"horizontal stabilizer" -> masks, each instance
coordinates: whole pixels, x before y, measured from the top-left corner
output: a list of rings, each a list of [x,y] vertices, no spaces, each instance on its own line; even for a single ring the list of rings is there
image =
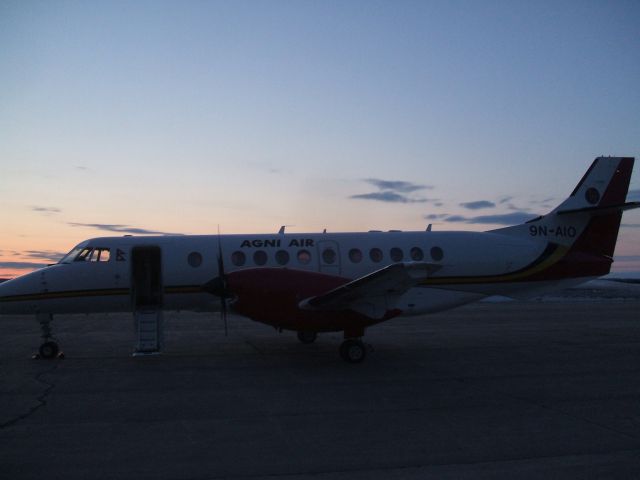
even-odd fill
[[[611,214],[612,213],[620,212],[637,208],[640,208],[640,202],[629,202],[621,204],[606,206],[599,206],[579,208],[575,209],[561,210],[555,212],[556,214],[561,215],[577,213],[591,213],[597,215]]]
[[[442,265],[423,262],[405,262],[403,263],[395,263],[329,291],[323,294],[303,300],[299,305],[301,309],[331,311],[351,309],[364,302],[370,302],[377,298],[396,297],[403,294],[421,281],[427,278],[442,267]]]

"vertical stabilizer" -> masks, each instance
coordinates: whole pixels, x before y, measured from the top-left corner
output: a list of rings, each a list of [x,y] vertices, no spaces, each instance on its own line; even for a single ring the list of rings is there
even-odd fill
[[[627,157],[597,157],[571,194],[554,212],[558,212],[588,208],[598,208],[622,206],[625,202],[635,158]]]
[[[634,163],[634,157],[597,157],[568,198],[548,214],[537,218],[521,225],[496,230],[493,232],[511,235],[526,236],[535,241],[546,241],[546,245],[557,247],[557,252],[563,252],[560,260],[547,269],[541,277],[567,278],[572,277],[601,276],[609,273],[613,258],[623,211],[629,209],[640,207],[639,203],[625,203]]]

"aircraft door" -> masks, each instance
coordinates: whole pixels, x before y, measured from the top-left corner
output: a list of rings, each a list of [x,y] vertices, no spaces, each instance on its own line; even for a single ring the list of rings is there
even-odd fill
[[[322,273],[339,276],[341,272],[339,244],[336,241],[319,241],[318,244],[319,270]]]
[[[157,246],[142,246],[132,248],[131,253],[131,286],[133,307],[134,311],[154,309],[161,309],[163,301],[162,268],[161,261],[161,249]]]

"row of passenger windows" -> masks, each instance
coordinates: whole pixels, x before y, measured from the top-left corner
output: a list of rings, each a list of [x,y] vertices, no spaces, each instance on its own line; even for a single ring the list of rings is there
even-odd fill
[[[63,259],[63,264],[68,259],[74,261],[105,262],[110,261],[110,249],[85,247],[72,252]],[[405,258],[405,251],[398,247],[394,247],[389,250],[389,258],[394,262],[400,262],[404,260],[421,261],[426,257],[421,247],[412,247]],[[331,265],[337,263],[338,256],[334,248],[325,248],[321,253],[323,265]],[[252,256],[253,264],[260,266],[265,265],[268,261],[268,253],[263,250],[256,250]],[[296,254],[297,264],[306,265],[311,262],[312,256],[310,251],[301,248]],[[239,267],[247,264],[247,255],[242,251],[234,251],[231,257],[232,264]],[[278,265],[288,265],[291,259],[289,251],[279,249],[275,254],[275,260]],[[374,247],[367,252],[371,262],[378,263],[384,261],[384,253],[380,248]],[[348,253],[349,262],[356,264],[362,262],[364,254],[359,248],[351,248]],[[199,267],[202,263],[202,255],[198,252],[191,252],[188,256],[188,263],[193,267]],[[445,255],[442,248],[435,246],[430,249],[429,253],[432,260],[441,261]]]
[[[420,261],[424,260],[425,256],[423,250],[419,247],[410,248],[407,256],[401,248],[395,247],[389,250],[389,257],[394,262],[400,262],[404,260]],[[333,248],[327,248],[322,251],[322,262],[326,265],[336,264],[338,255]],[[262,250],[258,250],[253,253],[252,258],[253,264],[260,266],[265,265],[268,260],[268,255],[266,251]],[[247,255],[242,251],[234,251],[231,257],[232,264],[239,267],[247,264]],[[278,250],[275,254],[275,260],[278,265],[287,265],[290,261],[290,255],[288,251],[284,250]],[[360,249],[356,248],[351,248],[348,253],[348,257],[351,262],[356,264],[362,262],[364,255]],[[379,263],[383,261],[384,257],[383,251],[379,248],[371,248],[368,253],[370,260],[375,263]],[[304,265],[310,263],[312,256],[308,250],[299,250],[296,255],[297,263]],[[431,248],[429,252],[431,259],[435,261],[440,261],[445,257],[442,248],[436,246]]]

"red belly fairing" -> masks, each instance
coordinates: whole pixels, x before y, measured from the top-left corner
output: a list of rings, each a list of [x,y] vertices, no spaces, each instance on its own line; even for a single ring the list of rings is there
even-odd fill
[[[332,311],[312,311],[299,309],[299,304],[302,300],[325,293],[350,281],[350,279],[320,273],[296,270],[272,268],[242,270],[230,273],[227,278],[228,288],[233,297],[232,306],[233,310],[254,320],[284,329],[314,331],[352,331],[356,333],[368,326],[401,313],[391,312],[383,319],[372,319],[356,312],[348,310]]]

